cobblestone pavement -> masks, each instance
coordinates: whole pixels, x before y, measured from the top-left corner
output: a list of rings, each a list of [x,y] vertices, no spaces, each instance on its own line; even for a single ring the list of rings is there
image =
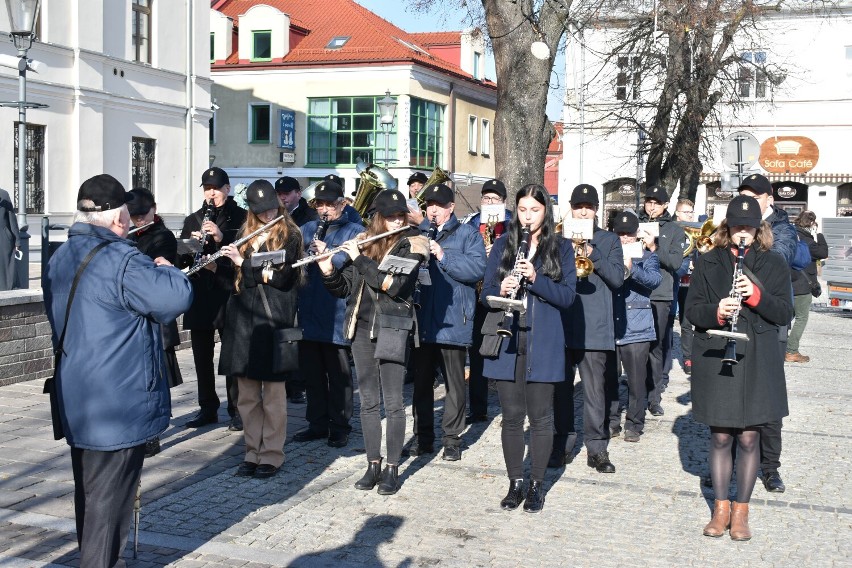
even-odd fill
[[[498,505],[508,486],[500,446],[499,404],[491,392],[490,423],[472,425],[464,435],[466,449],[460,462],[443,462],[438,454],[406,460],[401,466],[402,489],[396,496],[384,497],[352,488],[366,466],[358,416],[348,448],[334,450],[321,441],[286,444],[286,463],[276,477],[266,480],[236,478],[233,474],[242,457],[242,435],[227,432],[225,408],[220,410],[220,425],[194,430],[183,427],[196,407],[194,379],[173,390],[174,420],[162,438],[163,453],[146,461],[143,473],[143,497],[137,560],[132,560],[132,535],[125,556],[130,567],[281,566],[676,566],[849,566],[852,549],[852,498],[847,491],[852,469],[852,435],[847,428],[852,412],[849,376],[852,321],[848,316],[814,312],[800,348],[812,358],[810,364],[786,365],[791,415],[785,422],[782,473],[788,489],[784,494],[768,494],[757,484],[751,508],[752,541],[744,543],[703,537],[700,531],[710,516],[711,491],[700,484],[706,469],[708,430],[690,419],[689,381],[676,362],[664,400],[665,416],[648,418],[646,432],[638,445],[612,439],[609,452],[618,472],[603,476],[586,466],[586,451],[578,446],[575,461],[560,470],[548,470],[546,506],[540,515],[502,511]],[[47,400],[40,381],[0,387],[0,566],[78,566],[72,502],[73,487],[68,446],[52,440]],[[289,435],[304,426],[304,405],[289,405]],[[185,379],[195,377],[189,350],[179,353]],[[443,389],[436,390],[439,424]],[[224,381],[220,379],[220,395],[224,401]]]

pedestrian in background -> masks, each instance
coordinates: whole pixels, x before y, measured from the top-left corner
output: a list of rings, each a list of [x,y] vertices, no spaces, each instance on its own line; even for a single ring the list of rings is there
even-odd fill
[[[785,356],[785,362],[807,363],[811,358],[798,352],[800,341],[806,327],[813,298],[821,296],[821,288],[819,284],[816,262],[828,257],[828,245],[823,235],[818,232],[818,225],[814,212],[807,210],[801,213],[794,224],[796,228],[799,239],[808,245],[812,261],[802,270],[792,270],[792,281],[794,297],[795,318],[788,339]]]
[[[0,189],[0,290],[10,290],[17,287],[16,255],[19,247],[19,229],[13,203],[7,191]]]

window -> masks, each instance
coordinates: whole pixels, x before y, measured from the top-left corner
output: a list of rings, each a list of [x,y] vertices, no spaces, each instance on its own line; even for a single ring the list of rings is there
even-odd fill
[[[477,154],[477,117],[469,114],[468,137],[468,142],[469,140],[468,149],[469,153],[473,154]]]
[[[473,57],[473,77],[476,79],[482,79],[482,75],[483,71],[482,62],[483,58],[482,54],[478,52],[474,52]]]
[[[141,187],[146,188],[153,193],[155,192],[154,183],[155,147],[156,141],[153,139],[133,137],[131,151],[131,183],[133,188]]]
[[[215,110],[209,120],[209,145],[216,145],[216,119],[217,115]]]
[[[332,38],[326,46],[326,49],[341,49],[350,38],[350,36],[338,36],[333,38]]]
[[[623,55],[617,58],[618,71],[616,79],[616,100],[636,100],[640,98],[640,87],[641,81],[640,60],[639,56]]]
[[[252,31],[252,47],[253,45],[251,61],[271,61],[271,31],[267,30],[265,31]]]
[[[211,32],[210,35],[210,61],[212,64],[215,60],[215,33]]]
[[[151,33],[151,0],[133,0],[132,9],[132,42],[135,60],[142,63],[151,64],[151,47],[150,43]]]
[[[397,142],[396,122],[391,127],[387,139],[388,155],[385,157],[385,134],[380,125],[376,101],[383,96],[326,98],[309,99],[308,122],[308,144],[307,165],[355,165],[359,158],[368,163],[378,161],[382,163],[395,161]]]
[[[749,51],[741,53],[741,61],[738,76],[738,93],[741,98],[750,98],[759,99],[766,98],[767,94],[766,52],[762,51]]]
[[[25,139],[25,174],[26,208],[27,213],[38,214],[44,213],[44,187],[43,170],[46,126],[27,123]],[[14,197],[16,209],[18,198],[18,185],[17,168],[19,147],[18,134],[18,128],[19,122],[14,122],[14,159],[13,163]]]
[[[486,119],[482,119],[481,138],[481,154],[484,156],[490,156],[490,122]]]
[[[269,143],[271,140],[271,107],[267,104],[250,104],[249,137],[249,143]]]
[[[411,97],[410,124],[410,149],[409,166],[427,169],[441,166],[443,155],[443,120],[445,107],[436,103]]]

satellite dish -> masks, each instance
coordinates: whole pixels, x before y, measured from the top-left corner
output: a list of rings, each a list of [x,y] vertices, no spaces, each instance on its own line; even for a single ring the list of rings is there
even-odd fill
[[[760,144],[756,138],[751,134],[743,131],[738,131],[732,133],[725,137],[722,146],[722,158],[724,165],[736,171],[738,167],[738,144],[741,149],[741,158],[739,161],[743,169],[746,170],[756,163],[760,155]]]

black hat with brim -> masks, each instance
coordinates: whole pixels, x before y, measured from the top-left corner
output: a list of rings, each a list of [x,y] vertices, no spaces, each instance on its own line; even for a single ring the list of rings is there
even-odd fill
[[[133,195],[126,191],[119,181],[107,174],[101,174],[88,179],[82,183],[79,189],[77,198],[79,210],[89,212],[107,211],[121,207],[133,199]],[[94,206],[80,206],[79,202],[84,200],[93,202]]]
[[[726,221],[729,227],[746,226],[760,228],[762,220],[762,215],[759,203],[754,197],[743,195],[738,195],[729,202],[726,213]]]

